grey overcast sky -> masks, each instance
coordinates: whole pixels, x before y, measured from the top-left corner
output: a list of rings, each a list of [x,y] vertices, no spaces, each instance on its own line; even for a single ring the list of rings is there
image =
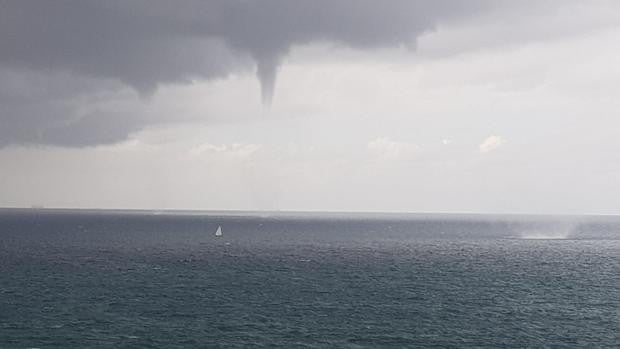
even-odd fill
[[[0,0],[0,206],[15,207],[31,206],[97,208],[385,211],[620,214],[620,2],[614,1],[355,0],[202,0],[54,0]]]

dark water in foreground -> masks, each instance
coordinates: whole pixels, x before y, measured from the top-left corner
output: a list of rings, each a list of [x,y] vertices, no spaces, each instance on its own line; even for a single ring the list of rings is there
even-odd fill
[[[81,212],[17,211],[0,211],[0,348],[163,348],[266,347],[299,348],[346,347],[350,348],[405,347],[620,347],[620,218],[448,216],[348,216],[328,215],[261,217],[198,215],[165,215]],[[225,233],[221,239],[212,235],[220,223]]]

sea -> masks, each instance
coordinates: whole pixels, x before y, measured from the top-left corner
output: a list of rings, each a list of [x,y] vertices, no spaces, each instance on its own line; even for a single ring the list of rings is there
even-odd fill
[[[0,209],[0,348],[497,348],[620,348],[620,216],[543,216],[443,214],[380,214],[356,213],[122,211],[26,209]],[[214,236],[219,226],[223,236]]]

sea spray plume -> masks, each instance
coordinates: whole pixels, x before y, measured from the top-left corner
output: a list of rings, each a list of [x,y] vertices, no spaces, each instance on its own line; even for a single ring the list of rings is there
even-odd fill
[[[520,231],[520,239],[543,240],[560,240],[573,238],[579,223],[573,219],[563,217],[556,220],[540,222],[527,223],[525,228]]]

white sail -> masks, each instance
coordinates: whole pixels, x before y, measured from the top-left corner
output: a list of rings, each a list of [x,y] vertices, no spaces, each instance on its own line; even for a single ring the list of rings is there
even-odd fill
[[[221,226],[218,226],[217,231],[216,230],[215,236],[222,236],[222,230]]]

